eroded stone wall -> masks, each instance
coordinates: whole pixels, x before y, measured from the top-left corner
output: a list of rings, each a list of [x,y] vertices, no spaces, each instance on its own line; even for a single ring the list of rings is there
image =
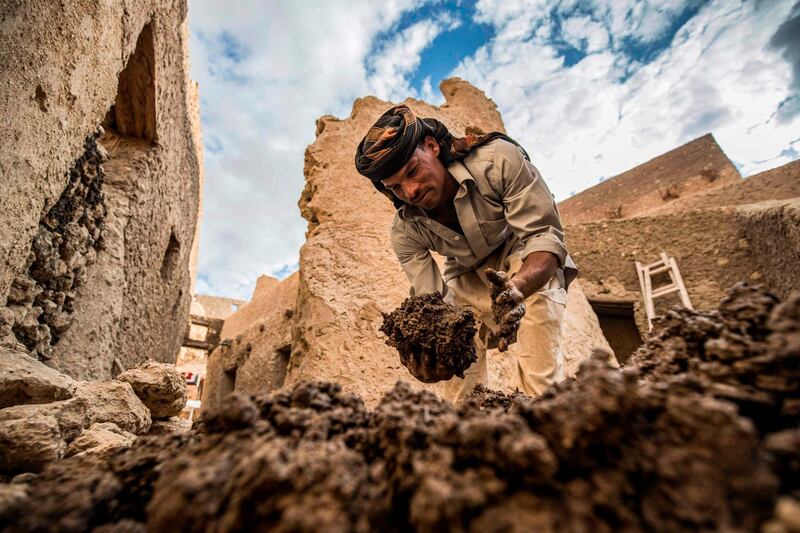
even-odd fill
[[[64,235],[76,235],[77,254],[64,249],[64,242],[76,242],[71,236],[58,244],[60,262],[71,265],[73,282],[69,290],[50,292],[47,286],[33,300],[28,317],[15,330],[34,355],[50,357],[46,363],[76,378],[105,379],[148,358],[174,362],[182,339],[190,298],[189,261],[195,235],[202,169],[195,85],[188,80],[186,0],[139,0],[98,3],[85,0],[72,1],[68,8],[56,3],[21,0],[0,5],[0,112],[7,126],[0,131],[0,259],[0,306],[16,306],[26,284],[23,275],[39,282],[41,267],[28,259],[51,246],[40,231],[46,217],[70,190],[70,170],[83,156],[85,139],[102,125],[105,131],[97,140],[109,159],[102,164],[103,219],[102,240],[91,226],[64,226]],[[0,334],[11,319],[7,310],[0,318]],[[49,354],[43,327],[49,328]],[[56,260],[56,271],[65,270]]]
[[[51,359],[52,348],[72,324],[78,288],[86,282],[88,268],[95,264],[98,251],[102,251],[104,218],[106,213],[103,192],[104,173],[101,163],[107,159],[106,151],[95,141],[101,130],[86,139],[84,153],[70,169],[67,186],[55,204],[40,221],[38,231],[34,238],[24,270],[14,278],[7,296],[6,316],[15,339],[23,344],[32,356],[45,360]]]

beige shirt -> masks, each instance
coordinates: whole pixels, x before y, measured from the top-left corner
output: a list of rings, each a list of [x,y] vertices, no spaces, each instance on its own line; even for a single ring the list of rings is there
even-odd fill
[[[429,218],[421,209],[405,204],[396,212],[391,231],[391,241],[396,254],[410,282],[412,295],[438,291],[445,295],[447,281],[476,267],[496,249],[515,235],[519,241],[513,250],[523,259],[534,251],[547,251],[556,255],[563,271],[565,287],[577,276],[578,271],[564,244],[564,233],[555,201],[539,172],[522,154],[514,144],[498,139],[474,150],[465,158],[448,165],[447,169],[460,185],[454,200],[456,212],[463,231],[463,235]],[[446,258],[442,275],[430,252],[434,250]]]

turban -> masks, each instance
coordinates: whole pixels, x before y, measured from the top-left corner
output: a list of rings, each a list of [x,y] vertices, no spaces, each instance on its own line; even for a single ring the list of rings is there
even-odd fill
[[[468,134],[464,137],[457,138],[452,135],[443,123],[433,118],[418,118],[406,105],[398,105],[385,112],[373,125],[359,144],[355,155],[355,165],[359,173],[370,179],[375,188],[392,200],[397,209],[404,204],[381,184],[381,180],[387,179],[403,167],[408,161],[418,145],[428,136],[433,137],[440,146],[439,159],[445,167],[453,161],[465,158],[472,150],[500,137],[518,146],[517,142],[501,132],[493,132],[482,135]],[[527,153],[523,150],[525,157],[529,159]]]

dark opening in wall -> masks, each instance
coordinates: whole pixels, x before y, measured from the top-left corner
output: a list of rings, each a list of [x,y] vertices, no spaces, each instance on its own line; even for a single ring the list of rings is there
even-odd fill
[[[179,262],[180,254],[180,244],[173,230],[171,231],[169,241],[163,258],[160,272],[162,280],[167,280],[172,278]]]
[[[156,122],[155,57],[152,28],[150,23],[145,25],[138,38],[135,51],[119,76],[118,89],[115,101],[109,112],[103,124],[126,136],[143,139],[153,143],[157,142]]]
[[[620,363],[625,363],[633,352],[642,344],[642,339],[635,321],[633,302],[607,301],[589,301],[598,318],[601,329]]]
[[[283,386],[286,376],[288,370],[288,366],[291,354],[291,344],[287,344],[277,349],[275,353],[275,372],[274,379],[275,377],[274,391]]]

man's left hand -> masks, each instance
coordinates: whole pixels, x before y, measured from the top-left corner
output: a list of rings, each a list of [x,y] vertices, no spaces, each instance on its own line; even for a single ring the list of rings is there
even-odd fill
[[[509,278],[506,272],[491,269],[487,268],[485,272],[488,279],[491,283],[490,293],[492,302],[492,313],[499,330],[496,334],[499,338],[498,350],[502,352],[506,351],[514,338],[526,309],[523,294]]]

